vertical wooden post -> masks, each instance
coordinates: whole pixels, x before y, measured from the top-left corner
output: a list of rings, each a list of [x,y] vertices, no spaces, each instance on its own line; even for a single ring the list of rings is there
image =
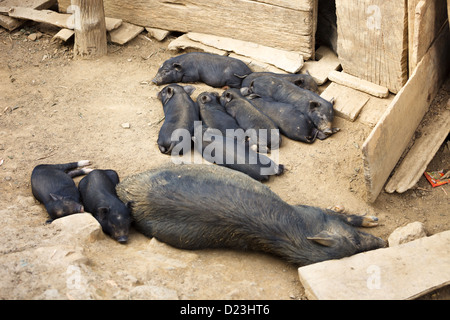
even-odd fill
[[[72,0],[72,4],[71,8],[75,15],[75,33],[74,56],[77,57],[96,57],[104,55],[107,53],[107,43],[105,19],[103,0]]]

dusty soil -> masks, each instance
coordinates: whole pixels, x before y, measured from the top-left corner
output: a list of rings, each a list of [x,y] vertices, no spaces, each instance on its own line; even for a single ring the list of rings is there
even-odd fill
[[[297,268],[278,259],[264,254],[223,250],[182,251],[154,242],[133,230],[128,245],[121,245],[106,237],[94,242],[81,245],[85,259],[81,271],[87,279],[90,289],[85,295],[75,296],[67,290],[67,266],[50,274],[35,258],[36,249],[46,246],[57,246],[52,227],[46,224],[47,212],[31,195],[30,174],[35,165],[46,163],[62,163],[86,159],[92,160],[94,168],[115,169],[122,178],[169,162],[171,158],[159,152],[156,141],[164,111],[156,97],[159,88],[150,83],[161,63],[175,54],[167,50],[167,40],[161,43],[139,36],[125,46],[109,45],[107,56],[94,60],[73,60],[72,45],[49,42],[57,30],[38,24],[28,23],[21,29],[11,33],[0,28],[0,160],[0,216],[2,240],[0,247],[0,299],[63,299],[80,298],[109,299],[148,298],[143,291],[136,292],[136,288],[148,285],[167,289],[181,299],[305,299],[305,294],[297,274]],[[331,138],[308,145],[285,139],[279,153],[279,162],[285,164],[288,170],[284,175],[271,179],[266,185],[288,202],[327,207],[341,203],[349,213],[369,214],[379,217],[380,225],[368,231],[385,239],[394,229],[414,221],[423,222],[429,235],[450,229],[449,204],[450,185],[433,189],[423,177],[415,188],[403,194],[381,194],[374,204],[366,203],[361,147],[372,128],[358,122],[352,123],[337,117],[335,124],[343,130]],[[450,169],[449,145],[443,145],[429,166],[429,170]],[[437,98],[434,108],[445,108],[450,92],[448,81]],[[37,30],[44,35],[33,42],[26,37]],[[210,88],[197,84],[194,96]],[[122,123],[130,123],[130,129],[122,128]]]

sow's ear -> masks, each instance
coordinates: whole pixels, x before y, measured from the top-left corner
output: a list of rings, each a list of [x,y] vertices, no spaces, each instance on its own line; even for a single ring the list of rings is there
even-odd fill
[[[293,83],[297,86],[302,87],[304,84],[304,79],[299,79],[297,80]]]
[[[333,234],[326,231],[322,231],[316,235],[312,237],[307,237],[308,240],[311,240],[321,245],[325,246],[330,247],[336,244],[337,243],[337,239],[336,235]]]

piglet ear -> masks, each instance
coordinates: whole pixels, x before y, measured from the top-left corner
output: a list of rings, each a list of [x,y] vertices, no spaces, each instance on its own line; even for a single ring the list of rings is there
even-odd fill
[[[230,102],[233,98],[232,94],[229,92],[228,91],[225,95],[225,98],[227,102]]]
[[[177,63],[175,63],[174,62],[173,67],[176,71],[181,71],[182,69],[182,68],[181,64]]]
[[[186,85],[188,86],[183,86],[184,91],[189,95],[193,95],[191,94],[196,90],[195,87],[194,87],[190,85]]]
[[[304,83],[304,79],[299,79],[295,81],[294,84],[298,86],[302,86]]]
[[[209,96],[205,95],[204,94],[201,98],[201,102],[204,103],[210,102],[211,100],[211,98]]]
[[[109,207],[99,207],[97,212],[100,219],[104,219],[107,215],[109,213],[110,209]]]
[[[335,235],[327,231],[322,231],[316,235],[312,237],[307,237],[307,239],[315,242],[321,245],[325,246],[330,247],[336,244],[337,240]]]
[[[52,199],[52,200],[56,201],[61,200],[63,200],[63,197],[59,195],[52,193],[49,194]]]
[[[250,88],[248,87],[243,87],[240,89],[240,93],[244,96],[246,96],[250,94]]]
[[[261,98],[261,96],[257,94],[253,93],[249,95],[246,97],[246,98],[250,100],[257,99],[257,98]]]
[[[320,107],[320,103],[316,101],[310,101],[309,103],[309,107],[311,111],[313,111],[318,108]]]

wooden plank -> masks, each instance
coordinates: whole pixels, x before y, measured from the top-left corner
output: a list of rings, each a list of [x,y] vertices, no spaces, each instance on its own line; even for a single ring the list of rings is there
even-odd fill
[[[322,85],[328,80],[328,76],[330,72],[338,69],[341,65],[339,60],[336,54],[332,50],[324,46],[322,46],[316,50],[316,60],[310,60],[305,62],[302,72],[308,71],[318,85]]]
[[[407,62],[408,64],[407,17],[406,1],[402,0],[387,1],[383,0],[363,0],[359,1],[347,0],[336,0],[336,8],[338,31],[338,54],[344,71],[354,76],[388,88],[392,93],[397,93],[407,81],[408,75]]]
[[[125,22],[123,22],[121,26],[117,29],[113,30],[109,32],[111,42],[117,44],[122,45],[133,39],[140,33],[144,30],[144,27],[138,26]]]
[[[20,7],[12,7],[9,12],[9,17],[31,20],[38,22],[41,22],[51,24],[61,28],[73,29],[74,26],[70,27],[68,21],[71,15],[66,14],[62,14],[49,10],[35,10],[30,8]]]
[[[162,30],[162,29],[146,27],[147,28],[145,28],[149,35],[159,41],[162,41],[169,35],[170,31],[166,30]]]
[[[316,0],[302,0],[301,10],[290,8],[295,5],[295,1],[271,1],[237,0],[233,1],[211,0],[139,0],[135,1],[123,0],[104,0],[105,16],[120,18],[128,22],[138,25],[185,33],[190,32],[195,32],[227,37],[231,36],[235,39],[257,43],[263,45],[290,51],[297,51],[302,53],[306,60],[314,56],[314,30],[317,11],[314,6]],[[71,0],[59,0],[60,10],[65,11]],[[285,6],[279,4],[284,2]]]
[[[429,237],[426,237],[397,246],[370,251],[358,254],[344,259],[327,261],[306,266],[298,269],[300,280],[305,289],[305,293],[309,299],[351,300],[387,300],[414,299],[439,288],[450,284],[450,231],[445,231]]]
[[[230,57],[238,59],[246,63],[250,68],[253,72],[271,72],[285,74],[287,73],[283,70],[277,68],[272,65],[268,64],[252,58],[239,55],[232,53],[228,55]]]
[[[206,45],[196,41],[191,40],[187,35],[186,33],[170,42],[168,46],[168,49],[172,51],[187,50],[188,52],[191,48],[194,51],[202,51],[206,52],[220,55],[224,56],[227,55],[227,51],[222,50],[209,46]]]
[[[200,42],[206,45],[230,52],[234,52],[240,55],[246,56],[275,66],[288,72],[295,73],[299,71],[304,65],[303,57],[300,53],[268,47],[254,43],[229,38],[197,33],[187,33],[188,37],[192,40]]]
[[[430,49],[418,65],[407,83],[397,95],[385,113],[364,143],[362,149],[368,202],[374,202],[378,196],[392,171],[406,148],[410,142],[411,138],[448,73],[450,62],[448,55],[450,48],[450,29],[444,28]]]
[[[63,28],[57,33],[53,36],[52,41],[60,40],[64,42],[65,42],[73,36],[75,32],[74,31],[74,30],[67,29]]]
[[[369,100],[361,111],[357,120],[362,123],[371,127],[375,127],[395,97],[395,94],[391,94],[386,98],[379,98],[371,96]]]
[[[409,151],[385,187],[385,191],[389,193],[397,192],[402,193],[415,186],[431,161],[450,132],[450,99],[447,105],[449,109],[445,109],[440,113],[429,113],[430,117],[427,120],[428,125],[421,130],[421,136],[414,141],[414,145]]]
[[[353,122],[358,116],[363,107],[365,106],[368,101],[370,97],[369,95],[345,86],[340,85],[335,83],[332,83],[322,92],[321,97],[329,101],[333,98],[335,99],[334,108],[336,115],[340,117],[348,120]]]
[[[339,84],[367,93],[376,97],[384,98],[388,96],[389,92],[388,88],[377,85],[365,80],[360,79],[344,72],[331,71],[328,76],[330,80]]]
[[[21,7],[11,7],[9,11],[9,16],[15,18],[25,19],[34,21],[39,22],[51,24],[61,28],[74,29],[74,20],[72,14],[64,14],[60,13],[50,10],[36,10],[31,8]],[[106,30],[110,31],[118,27],[123,21],[119,19],[105,17],[105,21],[106,25]]]
[[[413,41],[414,37],[415,23],[416,17],[415,18],[416,8],[418,4],[418,3],[423,0],[407,0],[408,20],[408,61],[409,75],[411,75],[414,70],[414,69],[417,64],[417,62],[414,67],[413,67],[411,63],[412,59],[413,49],[414,45]]]
[[[415,18],[412,40],[412,46],[410,49],[410,70],[412,70],[416,67],[418,63],[428,50],[435,38],[435,36],[443,26],[447,27],[447,23],[446,0],[437,0],[433,1],[420,1],[416,7]]]
[[[4,0],[0,2],[0,5],[6,9],[1,12],[7,13],[11,7],[18,6],[26,7],[36,9],[47,9],[54,5],[58,1],[54,0]],[[0,26],[1,26],[11,31],[21,26],[26,20],[17,19],[7,16],[0,15]]]

